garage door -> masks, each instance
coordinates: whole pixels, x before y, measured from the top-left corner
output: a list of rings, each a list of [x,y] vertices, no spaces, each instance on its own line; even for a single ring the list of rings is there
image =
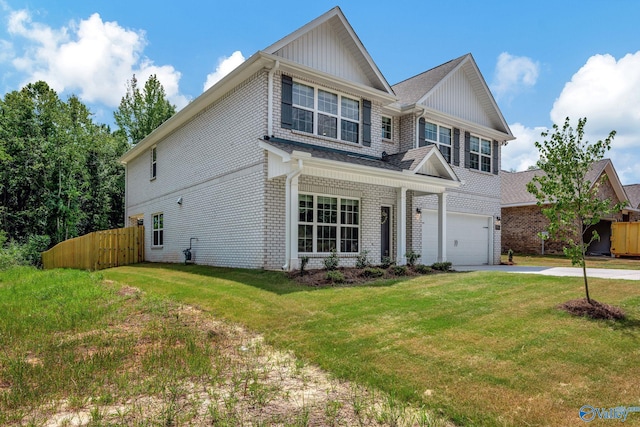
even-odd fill
[[[491,217],[486,216],[454,213],[448,213],[446,238],[447,252],[447,260],[456,265],[480,265],[489,263],[490,231]],[[423,225],[422,246],[423,250],[421,262],[428,265],[437,261],[438,242],[437,211],[422,210],[422,217]]]

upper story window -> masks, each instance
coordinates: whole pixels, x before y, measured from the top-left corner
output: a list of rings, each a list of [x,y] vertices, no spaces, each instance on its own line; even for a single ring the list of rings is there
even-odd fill
[[[360,101],[335,93],[293,81],[292,90],[292,129],[349,142],[359,143],[360,112]]]
[[[445,159],[449,163],[451,163],[452,128],[441,126],[437,124],[425,121],[424,132],[424,145],[436,145],[439,149]],[[419,145],[419,146],[423,146],[421,139]]]
[[[392,118],[390,117],[382,116],[382,138],[387,140],[391,140],[392,138]]]
[[[470,144],[469,148],[470,154],[469,164],[470,168],[486,172],[491,172],[492,150],[492,145],[491,141],[471,135],[469,142]]]
[[[157,170],[157,147],[155,146],[151,148],[150,153],[150,179],[152,180],[156,178]]]

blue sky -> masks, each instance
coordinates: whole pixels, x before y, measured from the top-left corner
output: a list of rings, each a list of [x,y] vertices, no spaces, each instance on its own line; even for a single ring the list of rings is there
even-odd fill
[[[391,85],[467,53],[472,53],[516,138],[503,151],[503,169],[523,170],[538,158],[533,142],[540,139],[540,131],[567,118],[587,117],[587,140],[604,139],[612,129],[618,131],[610,155],[624,185],[640,182],[640,2],[633,0],[585,1],[561,0],[514,1],[426,0],[394,2],[346,1],[342,4],[320,0],[311,2],[289,1],[209,1],[152,2],[146,1],[96,0],[88,1],[0,0],[0,88],[4,94],[34,80],[45,80],[64,98],[72,93],[80,96],[95,114],[95,121],[112,124],[112,112],[126,91],[126,82],[135,73],[141,81],[156,73],[172,101],[181,107],[202,93],[204,88],[244,59],[265,48],[338,4],[383,74]]]

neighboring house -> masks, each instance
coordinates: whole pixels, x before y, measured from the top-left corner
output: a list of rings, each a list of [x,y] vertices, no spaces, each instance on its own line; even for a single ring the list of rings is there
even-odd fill
[[[533,177],[542,174],[540,169],[517,172],[510,172],[502,171],[502,247],[504,252],[510,249],[517,253],[525,253],[534,254],[541,253],[543,249],[543,243],[538,233],[544,232],[549,224],[548,219],[543,215],[535,197],[527,191],[526,187]],[[638,204],[632,205],[628,204],[629,197],[620,182],[611,160],[604,159],[594,163],[585,180],[593,184],[600,181],[599,194],[602,199],[609,199],[614,203],[627,202],[627,207],[620,213],[604,218],[597,224],[590,228],[596,230],[600,237],[599,241],[592,242],[588,249],[588,253],[595,254],[610,254],[611,222],[616,221],[628,221],[638,217]],[[546,240],[544,244],[545,253],[562,253],[562,244],[556,241]],[[584,236],[592,236],[589,228]]]
[[[343,266],[354,265],[358,255],[367,252],[369,260],[377,264],[385,255],[403,265],[407,251],[419,252],[423,263],[448,260],[456,264],[492,264],[500,261],[501,237],[497,221],[500,214],[500,149],[508,141],[514,139],[472,56],[468,54],[390,87],[339,8],[335,8],[251,57],[130,150],[121,159],[126,166],[126,218],[131,225],[142,221],[146,226],[146,259],[150,261],[183,262],[183,250],[192,245],[195,262],[202,264],[288,270],[298,268],[302,255],[310,258],[309,268],[319,267],[332,249],[337,249]]]
[[[640,220],[640,184],[633,184],[631,185],[625,185],[624,189],[629,201],[629,207],[636,210],[636,212],[632,212],[630,216],[629,221],[636,221]]]

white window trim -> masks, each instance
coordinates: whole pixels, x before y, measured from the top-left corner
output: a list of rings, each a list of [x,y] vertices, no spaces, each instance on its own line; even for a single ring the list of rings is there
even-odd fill
[[[338,196],[338,195],[316,193],[304,192],[300,192],[299,196],[313,196],[313,222],[301,222],[299,219],[299,202],[296,208],[298,211],[298,217],[297,226],[302,225],[312,225],[312,252],[307,252],[299,251],[299,255],[320,255],[327,256],[331,252],[317,252],[317,239],[318,235],[317,231],[319,226],[336,226],[336,250],[338,254],[355,256],[361,253],[362,241],[361,225],[362,221],[362,203],[360,198]],[[317,207],[317,197],[337,198],[337,222],[333,224],[322,223],[318,222]],[[341,237],[341,227],[358,228],[358,252],[342,252],[340,249]],[[341,201],[346,200],[357,201],[359,209],[358,214],[358,224],[341,224]]]
[[[155,145],[151,147],[150,152],[150,180],[155,180],[157,176],[157,146]]]
[[[471,159],[469,159],[469,169],[485,173],[491,173],[493,166],[493,145],[492,140],[475,135],[471,135],[471,138],[478,138],[478,151],[473,151],[471,147],[471,142],[469,142],[469,155],[474,154],[478,155],[478,168],[471,167]],[[482,140],[489,142],[489,146],[490,150],[489,154],[482,154]],[[487,171],[482,170],[482,158],[488,158],[489,162],[489,170]]]
[[[164,216],[163,212],[159,212],[151,215],[151,247],[154,248],[161,248],[163,247],[164,239]],[[162,232],[162,244],[157,244],[159,245],[154,244],[155,240],[155,233],[157,232]],[[155,229],[155,217],[157,217],[158,216],[162,216],[162,226],[157,229]]]
[[[362,100],[333,90],[313,85],[303,81],[299,81],[294,79],[293,84],[303,85],[312,88],[314,92],[314,105],[313,110],[308,107],[297,104],[292,100],[292,107],[311,112],[313,113],[313,135],[344,143],[361,145],[362,141]],[[318,93],[320,90],[326,92],[337,95],[337,114],[328,113],[320,110]],[[337,119],[336,130],[336,138],[318,133],[319,114],[335,118]],[[344,98],[358,102],[358,120],[351,119],[342,115],[342,99]],[[341,120],[357,124],[358,128],[357,142],[342,139],[342,129]],[[310,134],[303,130],[293,129],[294,131]]]
[[[429,120],[425,120],[425,134],[424,136],[426,145],[434,145],[442,152],[440,149],[441,146],[448,147],[450,151],[449,156],[449,163],[451,163],[453,159],[453,127],[447,126],[434,121]],[[426,135],[426,124],[431,124],[436,125],[437,129],[437,140],[428,139]],[[440,130],[442,128],[448,129],[450,132],[450,139],[449,144],[444,143],[439,140],[441,135]]]
[[[388,138],[387,139],[384,135],[384,131],[382,131],[382,135],[381,136],[384,142],[385,141],[392,141],[393,139],[393,117],[384,115],[383,115],[381,117],[381,122],[384,126],[384,119],[389,119],[390,123],[390,127],[389,132],[390,137]]]

